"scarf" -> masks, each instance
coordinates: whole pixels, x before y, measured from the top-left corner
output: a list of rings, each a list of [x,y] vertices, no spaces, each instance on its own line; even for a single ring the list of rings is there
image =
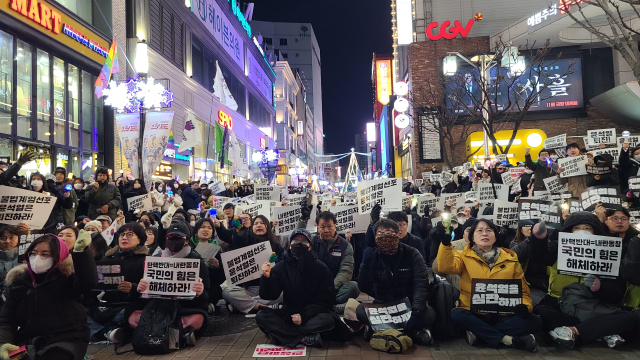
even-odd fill
[[[478,247],[477,245],[473,245],[472,249],[489,267],[491,269],[493,268],[500,254],[500,248],[495,246],[489,251],[486,252]]]
[[[167,248],[163,249],[162,254],[161,252],[161,257],[180,258],[186,258],[186,257],[191,251],[191,247],[187,245],[186,245],[178,252],[174,254]]]

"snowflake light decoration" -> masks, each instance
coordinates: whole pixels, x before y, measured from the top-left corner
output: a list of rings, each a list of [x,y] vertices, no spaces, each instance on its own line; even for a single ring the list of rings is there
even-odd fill
[[[170,107],[173,100],[173,92],[164,88],[161,83],[156,83],[153,78],[149,77],[145,82],[139,79],[130,79],[125,83],[118,83],[111,81],[108,88],[103,91],[106,97],[105,104],[115,108],[119,111],[138,112],[143,108],[148,109],[158,109],[162,107]]]

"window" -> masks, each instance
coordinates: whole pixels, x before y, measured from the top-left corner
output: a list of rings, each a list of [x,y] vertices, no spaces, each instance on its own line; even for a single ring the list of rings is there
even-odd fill
[[[296,37],[295,42],[298,43],[299,39],[297,38]]]
[[[295,57],[296,55],[296,58],[299,58],[299,53],[296,53]]]
[[[205,71],[203,60],[204,62],[203,51],[203,44],[194,36],[192,39],[192,78],[197,82],[206,87],[204,82],[205,76],[204,77]]]
[[[54,110],[54,142],[58,144],[66,145],[66,110],[64,94],[65,92],[65,64],[63,60],[54,57],[53,76]]]
[[[284,59],[288,59],[288,54],[286,53],[281,53],[282,58]]]
[[[72,65],[68,65],[68,96],[69,114],[68,118],[69,126],[69,146],[79,147],[79,141],[80,133],[79,135],[80,119],[80,92],[79,94],[80,76],[79,69]]]
[[[266,45],[272,45],[272,38],[266,38],[265,36],[264,41]]]
[[[287,46],[287,40],[286,38],[284,39],[279,39],[281,47],[282,46]]]
[[[253,94],[249,93],[249,120],[253,123],[260,128],[271,127],[271,114],[260,102]]]
[[[90,74],[84,71],[82,73],[82,137],[83,149],[92,151],[93,147],[93,138],[92,105],[91,103],[93,94],[94,77]]]
[[[37,139],[43,141],[50,141],[50,108],[51,104],[50,73],[50,57],[48,53],[38,49],[37,54],[37,106],[36,111],[37,123],[36,127],[37,131]]]
[[[112,0],[61,0],[57,2],[77,15],[85,21],[94,26],[104,34],[111,34],[112,4]],[[104,21],[106,17],[108,23]]]
[[[11,117],[13,101],[13,93],[12,89],[13,79],[13,63],[10,61],[2,61],[0,64],[0,133],[11,134]],[[13,59],[13,37],[5,32],[0,31],[0,59]]]
[[[183,24],[178,17],[174,16],[170,9],[161,5],[160,1],[156,0],[151,0],[149,3],[149,13],[150,31],[149,46],[161,54],[165,58],[181,69],[183,68]]]
[[[32,45],[19,40],[17,42],[17,53],[16,57],[17,65],[17,122],[17,135],[27,138],[31,138],[31,130],[32,96]],[[11,134],[11,129],[6,132]]]

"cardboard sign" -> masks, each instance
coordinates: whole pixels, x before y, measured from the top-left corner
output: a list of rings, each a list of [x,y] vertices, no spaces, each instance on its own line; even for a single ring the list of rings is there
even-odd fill
[[[622,253],[622,239],[615,237],[611,237],[588,234],[580,234],[566,233],[560,232],[558,239],[558,251],[557,268],[559,273],[577,276],[585,276],[591,274],[604,277],[617,277],[619,274],[619,270]]]
[[[640,145],[640,136],[636,135],[631,135],[633,136],[625,137],[619,137],[617,138],[618,146],[622,147],[622,146],[625,142],[629,143],[629,148],[634,148]]]
[[[290,235],[297,226],[299,220],[301,216],[302,209],[300,207],[284,206],[282,207],[277,207],[273,209],[273,219],[278,222],[274,229],[275,235]]]
[[[628,182],[629,190],[640,190],[640,177],[638,176],[632,176],[628,178]]]
[[[594,144],[599,144],[616,145],[617,141],[616,134],[616,128],[608,128],[610,129],[587,130],[587,136],[589,139],[589,143]]]
[[[469,191],[464,194],[465,202],[468,202],[473,201],[477,199],[477,191]]]
[[[616,148],[604,148],[606,149],[601,149],[593,150],[592,153],[594,157],[605,154],[611,155],[613,158],[613,163],[611,164],[617,165],[619,162],[619,157],[620,149]]]
[[[557,193],[565,191],[568,191],[568,183],[564,184],[560,184],[560,180],[555,176],[550,177],[542,179],[544,183],[546,188],[549,193]]]
[[[518,200],[518,219],[521,221],[526,220],[530,220],[536,223],[544,220],[549,228],[557,229],[560,228],[561,218],[561,210],[553,201],[533,200],[527,198]]]
[[[254,352],[253,357],[292,357],[297,356],[306,357],[306,347],[302,345],[298,345],[296,348],[292,349],[277,345],[269,344],[257,344]]]
[[[96,266],[98,277],[98,283],[97,287],[92,290],[103,291],[118,291],[118,286],[124,279],[124,275],[121,270],[122,264],[122,260],[111,260],[102,258],[103,260],[96,261]]]
[[[258,244],[248,246],[238,249],[221,253],[221,258],[223,267],[227,281],[228,286],[241,284],[251,280],[257,279],[262,276],[262,265],[269,260],[272,254],[272,249],[269,240]]]
[[[481,203],[491,203],[495,200],[501,200],[508,201],[509,190],[509,186],[502,184],[483,183],[479,183],[477,189],[477,201]],[[495,188],[495,194],[494,191],[494,186]]]
[[[586,166],[588,162],[586,155],[582,155],[580,156],[572,157],[560,159],[559,158],[557,162],[559,166],[563,168],[563,170],[560,174],[560,178],[573,177],[573,176],[586,175],[587,174],[586,170]]]
[[[518,215],[518,204],[516,203],[505,201],[499,200],[494,201],[494,223],[499,226],[508,226],[517,225],[519,220]]]
[[[412,308],[408,298],[405,298],[401,300],[385,304],[364,304],[365,311],[370,322],[371,326],[374,331],[379,331],[390,328],[400,330],[404,328],[411,315],[411,310]]]
[[[511,176],[510,172],[503,172],[501,175],[502,180],[504,185],[511,186],[518,182],[519,178]]]
[[[523,300],[522,279],[483,279],[473,278],[471,290],[472,297],[471,299],[470,310],[475,313],[486,313],[509,314],[513,314],[515,306],[523,304]]]
[[[423,214],[423,212],[425,205],[429,207],[429,214],[427,215],[430,215],[435,211],[438,209],[438,203],[441,199],[438,197],[431,196],[430,194],[426,194],[418,197],[417,209],[418,213]]]
[[[199,271],[201,259],[191,259],[147,256],[145,261],[144,274],[143,278],[149,282],[147,290],[143,293],[143,297],[147,297],[174,299],[193,299],[196,294],[192,289],[194,284],[199,281]]]
[[[56,196],[51,196],[46,193],[38,193],[38,192],[5,186],[0,186],[0,224],[17,225],[21,223],[26,223],[30,229],[41,229],[45,225],[54,206],[57,200]]]
[[[233,199],[228,197],[211,196],[213,208],[220,210],[222,210],[224,206],[228,203],[233,203]]]
[[[221,250],[220,246],[213,243],[203,242],[198,242],[197,247],[196,245],[195,251],[207,262],[212,258],[214,258]]]
[[[128,209],[131,211],[136,210],[140,210],[144,211],[151,210],[153,206],[152,201],[150,194],[145,194],[133,197],[127,199]]]
[[[544,149],[548,149],[565,148],[567,144],[566,141],[566,134],[562,134],[557,136],[551,137],[544,140],[544,144],[543,147]]]
[[[280,197],[281,193],[281,189],[277,186],[256,185],[254,188],[254,193],[256,201],[262,200],[279,201],[282,199]]]
[[[443,193],[439,198],[438,205],[438,209],[443,210],[447,207],[451,207],[456,208],[462,204],[465,200],[464,197],[464,193]]]
[[[360,215],[358,212],[358,205],[349,205],[351,206],[338,207],[331,208],[331,212],[335,214],[337,221],[336,231],[341,234],[351,231],[352,234],[366,233],[368,227],[370,222],[370,215]]]
[[[263,215],[269,220],[271,216],[270,208],[271,209],[270,203],[272,202],[268,201],[262,200],[253,205],[237,205],[235,211],[235,215],[239,216],[244,213],[250,214],[252,218],[254,218],[259,215]]]
[[[376,204],[380,204],[383,212],[402,211],[402,188],[401,179],[397,178],[388,178],[386,179],[380,179],[358,182],[358,189],[357,193],[359,210],[360,214],[369,214],[371,210]]]
[[[214,182],[208,185],[208,187],[212,192],[213,194],[217,194],[222,192],[226,190],[226,189],[223,182],[221,181],[214,181]]]
[[[580,199],[582,207],[585,211],[593,211],[600,202],[605,208],[610,209],[618,210],[622,209],[619,188],[612,186],[595,186],[593,187],[589,187],[580,194]]]

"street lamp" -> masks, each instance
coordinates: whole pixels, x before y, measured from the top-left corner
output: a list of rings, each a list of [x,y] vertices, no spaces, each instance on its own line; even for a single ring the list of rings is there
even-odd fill
[[[456,74],[457,70],[457,56],[478,70],[480,74],[480,79],[483,85],[483,89],[487,89],[490,77],[489,70],[498,64],[494,55],[477,55],[469,59],[457,52],[448,52],[443,62],[443,72],[445,76],[452,76]],[[524,56],[518,56],[518,48],[514,46],[509,46],[504,51],[501,58],[502,59],[501,66],[505,67],[509,67],[512,74],[516,71],[524,72]],[[481,91],[482,99],[483,130],[484,148],[484,160],[489,159],[490,155],[488,134],[486,130],[488,121],[488,100],[484,91]],[[479,63],[477,66],[475,63]]]

